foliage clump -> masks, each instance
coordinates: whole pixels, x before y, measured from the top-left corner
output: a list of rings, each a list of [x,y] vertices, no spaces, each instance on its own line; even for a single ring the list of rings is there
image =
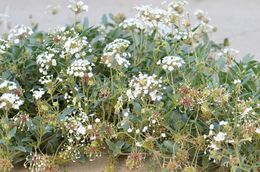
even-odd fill
[[[260,137],[260,63],[254,60],[237,61],[237,51],[229,48],[224,44],[217,44],[209,39],[209,35],[217,29],[210,25],[208,15],[201,10],[196,12],[197,22],[194,26],[185,12],[185,1],[174,1],[161,8],[146,6],[137,7],[137,14],[135,18],[125,19],[122,15],[113,17],[111,22],[105,17],[101,27],[88,27],[86,23],[75,22],[73,26],[59,27],[47,33],[34,30],[24,26],[16,26],[6,39],[0,40],[0,167],[1,171],[9,171],[15,164],[22,162],[32,171],[58,171],[58,165],[64,162],[88,159],[92,161],[108,152],[115,157],[127,154],[126,165],[129,169],[139,168],[146,158],[152,157],[163,171],[185,171],[189,172],[226,170],[237,171],[258,171],[260,167],[259,141]],[[68,7],[76,14],[88,10],[81,1]],[[114,159],[107,168],[108,172],[114,169]]]

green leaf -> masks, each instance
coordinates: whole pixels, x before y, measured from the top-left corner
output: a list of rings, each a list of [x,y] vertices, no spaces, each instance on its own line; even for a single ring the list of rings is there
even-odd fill
[[[16,133],[17,129],[17,127],[15,127],[11,129],[8,133],[8,138],[10,138],[10,139],[14,137]]]
[[[25,148],[26,147],[20,146],[15,146],[14,149],[22,152],[27,152]]]
[[[115,143],[114,143],[107,139],[106,142],[106,143],[111,151],[112,151],[114,156],[117,156],[123,153],[122,152],[121,150],[124,144],[124,142],[120,141],[119,141]]]
[[[140,113],[141,113],[141,110],[142,108],[140,104],[136,102],[133,102],[134,110],[135,112]]]
[[[166,147],[167,151],[168,151],[173,154],[175,154],[177,151],[178,147],[176,143],[172,141],[168,140],[167,140],[163,142],[164,147]]]

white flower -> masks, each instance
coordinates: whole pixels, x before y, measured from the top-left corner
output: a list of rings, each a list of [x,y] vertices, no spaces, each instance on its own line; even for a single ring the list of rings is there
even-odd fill
[[[117,39],[107,45],[106,46],[104,49],[104,51],[103,55],[101,59],[103,63],[107,65],[107,67],[111,67],[112,65],[121,66],[125,67],[126,68],[130,66],[130,62],[126,59],[129,58],[131,56],[130,53],[127,53],[126,50],[129,47],[130,43],[128,40],[122,39]]]
[[[142,132],[146,132],[148,130],[148,126],[144,126],[144,129],[143,127]]]
[[[88,125],[87,128],[89,130],[90,130],[94,127],[92,125]]]
[[[54,55],[53,53],[45,52],[41,54],[36,57],[36,62],[40,67],[39,69],[40,73],[44,74],[42,75],[46,75],[49,73],[47,73],[51,65],[52,66],[56,66],[57,64],[55,58],[54,60]]]
[[[67,6],[70,10],[76,14],[83,12],[87,12],[88,10],[88,6],[83,3],[85,2],[81,1],[71,1],[71,4]]]
[[[238,50],[231,48],[226,48],[222,50],[223,51],[218,54],[220,56],[231,57],[229,58],[234,59],[238,56],[239,52]]]
[[[132,128],[128,128],[127,132],[130,133],[134,130]]]
[[[245,109],[241,114],[241,118],[242,118],[246,117],[249,113],[249,112],[253,110],[253,108],[251,107],[249,107]]]
[[[182,1],[184,0],[180,1],[173,1],[168,4],[168,10],[171,11],[175,11],[180,14],[182,14],[183,13],[185,9],[185,5],[189,3],[186,1]]]
[[[127,112],[124,112],[124,116],[127,117],[129,116],[129,112],[125,111]]]
[[[52,82],[53,75],[45,75],[43,76],[39,79],[39,82],[42,84],[47,84],[51,82]]]
[[[18,111],[19,107],[25,102],[22,100],[21,100],[19,96],[15,94],[11,93],[4,93],[0,98],[0,108],[3,108],[7,106],[8,108],[10,107],[14,109],[17,109]]]
[[[241,80],[237,79],[238,80],[234,80],[233,83],[236,84],[241,84]]]
[[[166,11],[162,9],[157,8],[153,8],[149,5],[144,5],[146,6],[135,7],[135,8],[137,11],[138,12],[136,17],[141,19],[146,22],[151,22],[153,24],[157,24],[159,22],[163,21],[166,15],[167,15],[167,11]]]
[[[136,142],[136,146],[138,147],[142,147],[142,144],[140,142]]]
[[[130,87],[126,92],[126,94],[129,100],[132,100],[138,97],[141,97],[142,100],[144,97],[149,95],[152,101],[160,101],[162,98],[162,93],[160,92],[162,89],[162,80],[156,78],[156,75],[148,76],[150,75],[140,73],[137,78],[135,75],[132,80],[129,83],[129,87]]]
[[[30,90],[33,92],[33,96],[35,99],[36,100],[40,99],[45,93],[44,89],[42,88],[37,89],[39,90]]]
[[[92,77],[93,75],[92,70],[92,66],[94,66],[94,64],[89,62],[88,60],[87,60],[78,59],[74,61],[67,70],[67,74],[72,76],[79,77],[83,78],[86,74],[88,77]]]
[[[121,53],[125,51],[128,47],[130,45],[130,41],[123,39],[115,39],[115,40],[107,45],[106,46],[104,50],[104,53],[110,52],[114,52]]]
[[[216,144],[212,143],[208,146],[208,147],[214,150],[219,150],[219,149]]]
[[[214,125],[212,123],[209,128],[211,129],[209,130],[213,130],[214,129]]]
[[[145,25],[144,24],[141,20],[134,18],[127,18],[129,19],[125,19],[121,24],[120,22],[119,27],[122,27],[123,29],[136,30],[143,30],[145,29]]]
[[[260,128],[256,128],[256,131],[254,131],[258,134],[260,134]]]
[[[17,89],[17,87],[16,83],[10,81],[4,80],[5,81],[1,83],[0,86],[0,90],[3,89],[5,90],[6,88],[9,92],[10,91]]]
[[[80,134],[85,135],[86,133],[86,128],[82,125],[81,124],[78,128],[77,132]]]
[[[208,23],[211,19],[207,17],[208,13],[201,10],[197,10],[194,14],[197,18],[198,20],[204,23]]]
[[[228,123],[227,121],[220,121],[219,124],[220,126],[225,125],[229,124]]]
[[[87,37],[81,37],[77,36],[75,37],[71,37],[67,39],[64,45],[64,52],[71,55],[75,55],[76,58],[84,57],[86,54],[86,52],[92,52],[92,48],[87,39]]]
[[[165,133],[161,133],[161,137],[165,138],[166,136],[166,134]]]
[[[11,28],[9,35],[8,34],[8,39],[9,41],[13,41],[16,44],[18,44],[20,41],[21,40],[28,38],[29,36],[33,34],[33,33],[32,29],[23,25],[16,25],[12,30]]]
[[[214,135],[214,139],[216,142],[220,142],[225,140],[227,134],[223,132],[219,132],[215,137]]]
[[[182,58],[181,58],[177,56],[167,56],[165,57],[161,60],[157,62],[158,65],[162,65],[162,68],[165,70],[170,71],[170,72],[179,68],[183,66],[185,63]]]
[[[8,41],[5,40],[0,38],[0,55],[3,54],[5,54],[8,48],[10,48],[10,46],[8,42]]]
[[[96,123],[100,123],[101,120],[98,118],[96,118],[95,121]]]

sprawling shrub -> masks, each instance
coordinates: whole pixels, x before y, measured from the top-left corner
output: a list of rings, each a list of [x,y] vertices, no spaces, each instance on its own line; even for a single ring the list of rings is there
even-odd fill
[[[109,21],[105,18],[102,27],[88,27],[86,23],[75,22],[72,26],[56,28],[48,33],[40,32],[25,26],[16,26],[5,39],[0,41],[0,170],[9,171],[15,164],[22,162],[32,171],[58,171],[58,165],[69,161],[84,160],[94,160],[108,152],[115,157],[127,155],[126,164],[130,170],[139,167],[146,158],[153,158],[162,171],[244,171],[258,171],[260,167],[259,147],[260,131],[259,120],[260,104],[260,63],[246,56],[242,61],[237,61],[237,51],[228,47],[227,43],[217,44],[209,40],[209,35],[217,29],[209,24],[209,19],[204,11],[196,11],[197,22],[193,26],[185,9],[185,3],[181,1],[174,1],[161,8],[147,6],[137,7],[137,17],[125,19],[123,15],[113,16],[113,20]],[[88,9],[81,1],[68,6],[76,15]]]

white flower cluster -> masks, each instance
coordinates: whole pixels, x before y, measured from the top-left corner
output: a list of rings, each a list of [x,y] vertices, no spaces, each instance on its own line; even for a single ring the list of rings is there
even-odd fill
[[[147,74],[145,74],[139,73],[138,77],[134,76],[132,80],[130,81],[129,86],[130,88],[127,90],[126,94],[129,100],[132,100],[139,97],[142,99],[146,96],[148,96],[150,97],[152,101],[160,101],[162,98],[162,93],[160,92],[163,88],[162,85],[162,81],[161,79],[157,79],[157,76],[155,75],[150,76]]]
[[[129,19],[125,19],[122,23],[121,22],[119,26],[123,28],[124,29],[133,30],[138,31],[145,30],[145,26],[143,22],[142,21],[142,20],[135,18],[127,18]]]
[[[18,25],[16,26],[12,29],[11,30],[8,36],[8,40],[11,41],[12,41],[16,44],[17,44],[22,40],[28,38],[31,34],[32,36],[33,32],[31,28],[29,27],[27,27],[23,25]]]
[[[87,39],[87,37],[83,37],[75,36],[77,37],[68,38],[65,43],[64,46],[65,51],[64,53],[72,55],[75,55],[76,58],[78,58],[86,56],[86,51],[84,51],[82,50],[86,50],[91,53],[92,51],[91,45],[89,43]]]
[[[86,60],[80,59],[76,59],[67,70],[67,74],[73,76],[77,77],[81,77],[81,78],[85,76],[86,74],[88,77],[92,77],[93,75],[92,70],[92,66],[93,68],[94,64],[89,62],[89,61],[85,59]]]
[[[51,82],[52,82],[53,76],[54,75],[46,75],[42,76],[39,80],[39,82],[42,84],[47,84]]]
[[[35,100],[39,100],[45,93],[44,89],[43,88],[39,88],[39,89],[36,90],[36,89],[31,90],[32,94],[33,92],[33,98],[34,96]]]
[[[48,70],[50,67],[51,66],[56,66],[57,64],[56,59],[54,59],[54,55],[55,56],[53,53],[45,52],[41,54],[36,57],[36,62],[39,66],[40,65],[39,71],[44,75],[47,75],[48,74]]]
[[[226,121],[220,121],[218,125],[220,127],[216,128],[217,127],[213,124],[211,124],[209,128],[210,130],[208,135],[204,135],[204,137],[208,143],[208,148],[207,148],[210,155],[209,154],[210,159],[217,159],[214,157],[218,154],[216,152],[221,150],[223,147],[224,146],[225,148],[225,144],[230,144],[234,143],[234,139],[226,132],[225,131],[224,126],[228,125],[229,123]]]
[[[155,28],[159,33],[164,34],[165,34],[169,33],[171,29],[167,26],[166,21],[168,19],[167,16],[168,14],[166,10],[158,8],[153,8],[150,6],[139,6],[141,7],[136,7],[137,13],[136,18],[142,20],[146,27],[146,31],[149,33],[152,33]]]
[[[0,85],[0,92],[3,94],[0,97],[0,109],[4,109],[3,108],[7,109],[11,109],[11,108],[15,109],[19,109],[19,107],[23,104],[23,100],[20,99],[19,95],[14,92],[19,89],[16,83],[10,81],[4,80]]]
[[[5,93],[1,95],[0,100],[0,109],[4,108],[8,109],[12,108],[15,109],[19,109],[19,108],[24,102],[25,101],[21,100],[19,96],[15,94],[11,93]]]
[[[177,56],[168,56],[164,57],[161,61],[160,59],[157,63],[158,65],[162,65],[162,67],[163,69],[171,72],[183,66],[185,63],[183,59]]]
[[[73,1],[75,0],[71,1],[71,4],[67,6],[70,10],[76,14],[82,13],[83,12],[87,12],[88,10],[88,6],[86,4],[85,5],[83,1]]]
[[[155,28],[160,34],[161,35],[166,35],[174,32],[173,28],[177,28],[174,26],[179,26],[182,21],[183,14],[186,3],[185,1],[174,1],[170,3],[169,3],[166,9],[156,8],[151,7],[153,6],[147,5],[149,6],[144,6],[136,7],[137,13],[136,18],[140,20],[144,23],[145,28],[148,33],[152,33]]]
[[[189,4],[188,3],[187,1],[177,0],[175,0],[171,2],[168,4],[168,10],[171,11],[176,11],[178,14],[182,14],[185,10],[185,5]]]
[[[85,141],[88,141],[89,138],[91,141],[96,140],[96,136],[97,137],[95,132],[93,132],[94,128],[94,124],[96,124],[100,123],[100,119],[99,118],[95,118],[95,114],[87,114],[80,109],[78,112],[74,111],[73,111],[71,115],[65,117],[64,124],[65,129],[68,131],[66,135],[68,138],[69,145],[72,145],[78,142],[83,145],[84,145]]]
[[[24,163],[24,167],[29,169],[29,171],[34,172],[47,171],[50,164],[51,164],[51,160],[50,160],[49,156],[40,154],[40,153],[35,152],[31,152],[30,155],[29,154],[26,158],[26,161]]]
[[[232,59],[234,59],[238,56],[239,52],[238,50],[231,48],[224,48],[226,49],[222,49],[224,50],[217,55],[222,56],[228,57]]]
[[[184,31],[180,31],[176,30],[176,32],[174,36],[174,39],[177,40],[185,40],[189,38],[190,38],[190,36],[188,32]]]
[[[3,54],[5,54],[7,49],[11,47],[10,46],[8,42],[8,41],[1,39],[0,40],[0,55]]]
[[[131,65],[129,61],[126,59],[130,57],[130,53],[127,53],[126,50],[129,47],[130,43],[128,40],[122,39],[117,39],[107,45],[104,50],[104,52],[101,60],[102,60],[103,63],[107,65],[107,67],[111,67],[113,65],[117,66],[117,65],[126,67],[126,68],[130,66]]]
[[[241,113],[240,118],[240,119],[247,118],[250,113],[253,113],[253,109],[250,105],[250,107],[245,108],[243,112]]]
[[[145,22],[151,22],[153,24],[157,24],[159,22],[163,21],[167,15],[167,11],[164,10],[159,8],[153,8],[149,5],[145,5],[145,6],[136,7],[135,9],[137,10],[137,15],[136,17],[141,19]]]
[[[207,17],[208,13],[201,10],[198,10],[194,13],[195,15],[199,21],[206,24],[209,23],[209,22],[211,19]]]
[[[107,45],[106,46],[104,50],[104,53],[110,52],[114,52],[121,53],[125,51],[128,47],[130,45],[130,41],[123,39],[117,39]]]
[[[6,91],[10,91],[14,90],[18,88],[16,84],[16,83],[10,81],[4,80],[0,85],[0,90],[3,90],[5,92]]]

